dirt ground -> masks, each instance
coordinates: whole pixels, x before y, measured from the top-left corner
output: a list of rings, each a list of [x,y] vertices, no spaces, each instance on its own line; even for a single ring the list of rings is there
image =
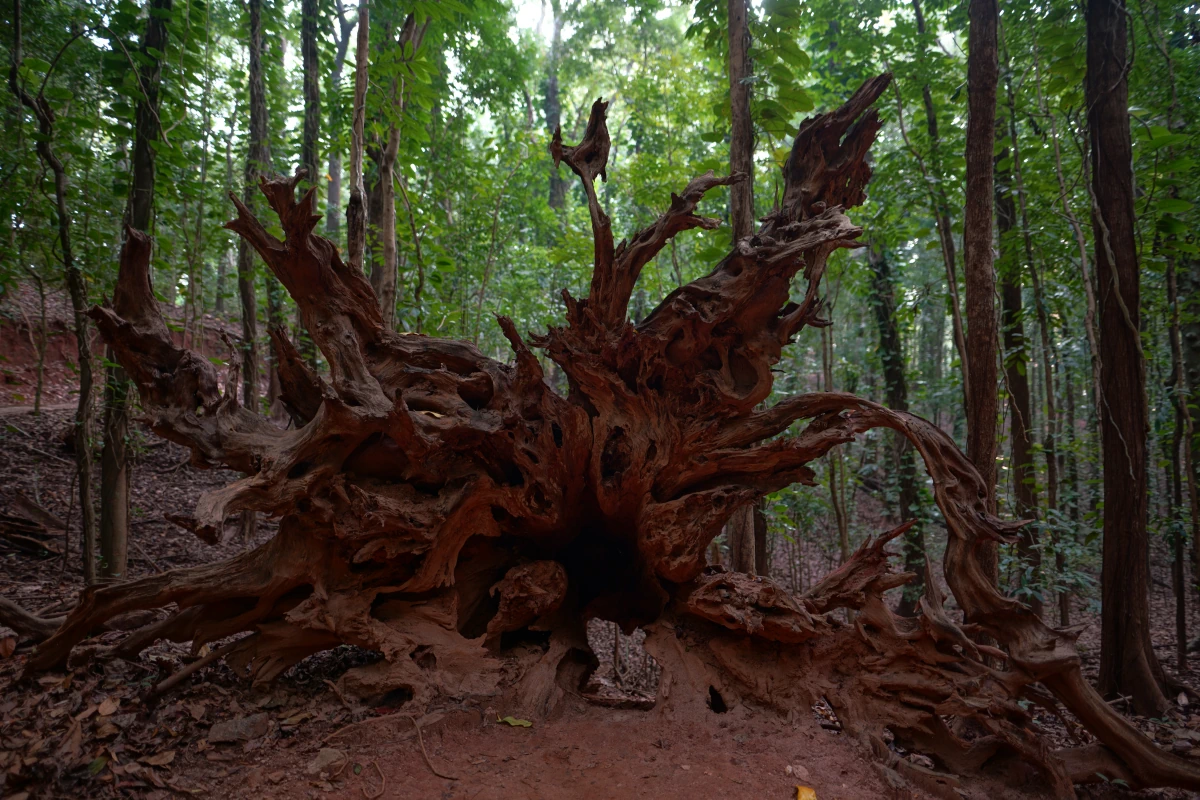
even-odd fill
[[[187,643],[157,643],[134,662],[94,658],[82,647],[68,672],[21,678],[30,645],[15,642],[16,650],[0,660],[0,798],[212,797],[251,798],[634,798],[759,800],[796,797],[797,785],[814,789],[818,798],[963,797],[981,800],[1047,796],[1033,775],[999,776],[934,795],[898,793],[888,787],[874,758],[818,709],[790,720],[741,707],[690,719],[668,719],[658,712],[611,709],[570,697],[553,718],[525,726],[508,724],[502,697],[463,706],[414,708],[395,697],[371,707],[341,696],[331,686],[344,671],[378,656],[348,646],[312,656],[286,673],[269,692],[256,691],[220,662],[199,670],[171,693],[152,704],[148,688],[206,653],[192,654]],[[61,439],[72,413],[64,407],[37,416],[12,409],[0,415],[0,511],[20,492],[68,522],[70,550],[47,557],[0,547],[0,595],[49,617],[67,610],[79,593],[78,511],[74,506],[73,465]],[[198,494],[236,478],[232,473],[192,470],[183,449],[138,432],[133,490],[132,577],[219,559],[243,547],[234,537],[211,547],[163,520],[163,513],[192,507]],[[652,689],[658,673],[635,636],[614,640],[611,625],[594,622],[590,634],[600,662],[599,682],[633,697]],[[1162,746],[1200,758],[1200,715],[1183,705],[1165,720],[1137,720]],[[1155,641],[1165,662],[1171,662],[1170,591],[1160,581],[1154,588]],[[1188,797],[1183,792],[1127,792],[1118,786],[1081,789],[1084,797]],[[1077,608],[1087,644],[1095,641],[1096,619],[1082,602]],[[1066,743],[1066,731],[1056,720],[1042,719],[1050,738]],[[100,648],[125,634],[116,630],[95,638]],[[932,766],[922,755],[898,753],[920,766]],[[273,535],[272,526],[262,525],[255,541]],[[1185,678],[1195,684],[1195,657]],[[412,719],[420,720],[423,754]],[[622,666],[613,672],[614,642]]]

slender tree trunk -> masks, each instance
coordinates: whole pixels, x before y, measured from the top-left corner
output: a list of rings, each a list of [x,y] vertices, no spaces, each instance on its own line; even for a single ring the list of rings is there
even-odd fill
[[[559,63],[562,56],[562,45],[561,34],[564,20],[559,0],[551,0],[552,18],[552,34],[551,43],[547,57],[546,84],[543,106],[548,131],[551,135],[561,127],[561,105],[558,75]],[[557,168],[552,167],[549,172],[549,188],[548,203],[551,208],[560,211],[565,208],[565,201],[569,186],[569,180],[561,175]]]
[[[895,291],[890,265],[884,252],[874,244],[868,244],[867,262],[872,271],[870,301],[879,336],[879,352],[885,387],[885,404],[895,411],[908,411],[907,382],[904,368],[903,347],[895,314],[896,310]],[[896,477],[897,502],[891,517],[896,525],[913,518],[921,519],[915,460],[910,442],[902,436],[892,435],[891,439],[889,472]],[[905,616],[911,616],[916,612],[917,602],[923,591],[925,570],[925,544],[923,526],[918,522],[904,536],[905,571],[916,573],[918,579],[906,586],[898,611]]]
[[[1087,7],[1087,76],[1085,85],[1090,143],[1095,258],[1099,289],[1101,368],[1101,416],[1104,488],[1101,645],[1099,687],[1101,693],[1130,695],[1138,714],[1156,715],[1168,706],[1162,687],[1165,677],[1150,642],[1146,440],[1148,425],[1144,359],[1140,338],[1140,279],[1137,255],[1127,80],[1127,20],[1124,0],[1089,0]]]
[[[849,560],[851,555],[846,499],[839,491],[839,471],[844,470],[842,448],[835,448],[826,455],[827,473],[829,481],[830,501],[833,510],[838,531],[839,548],[843,564]],[[833,349],[832,326],[821,327],[822,364],[823,372],[823,391],[835,392],[833,378]]]
[[[131,469],[128,446],[129,426],[128,390],[129,381],[122,367],[114,366],[108,370],[104,394],[103,448],[101,458],[100,535],[100,573],[102,577],[120,580],[127,576]],[[155,145],[161,136],[158,114],[161,75],[161,54],[166,51],[168,35],[165,15],[171,11],[173,0],[151,0],[140,54],[142,59],[139,77],[142,94],[136,107],[131,190],[125,221],[131,228],[149,233],[152,226],[156,166]],[[116,363],[111,351],[105,352],[108,361]]]
[[[386,327],[394,329],[396,325],[396,304],[398,293],[398,257],[396,227],[396,178],[395,170],[400,141],[398,118],[404,113],[407,91],[404,80],[392,79],[388,99],[391,107],[383,143],[371,153],[377,168],[378,210],[375,205],[376,197],[372,197],[371,217],[373,222],[377,220],[376,236],[379,243],[379,254],[373,253],[370,276]],[[415,15],[409,14],[403,23],[398,37],[394,38],[391,25],[384,25],[384,39],[387,48],[396,48],[399,52],[413,54],[420,48],[428,21],[418,24]]]
[[[922,86],[922,94],[930,143],[930,169],[932,175],[927,176],[934,220],[938,235],[946,274],[954,343],[959,356],[963,382],[964,401],[969,403],[969,385],[968,352],[963,325],[957,277],[957,259],[950,214],[950,205],[941,168],[938,120],[929,82]],[[926,24],[920,0],[911,0],[919,38],[918,51],[918,60],[925,69],[926,43]],[[894,89],[899,94],[899,86]]]
[[[96,583],[96,521],[92,490],[93,368],[87,312],[88,302],[86,282],[74,258],[71,235],[71,218],[67,208],[68,182],[65,166],[53,150],[54,113],[42,94],[33,97],[20,80],[20,67],[23,61],[22,34],[22,10],[20,0],[13,0],[11,67],[9,75],[9,86],[14,95],[37,118],[40,136],[35,145],[40,161],[54,175],[54,197],[60,253],[73,313],[79,375],[79,388],[73,435],[82,528],[82,566],[85,583],[89,585]]]
[[[319,0],[301,0],[301,45],[304,110],[301,149],[301,167],[307,171],[307,184],[315,189],[320,183],[320,172],[318,168],[321,109],[318,37]],[[298,341],[298,350],[309,366],[316,366],[317,350],[304,324],[299,308],[297,308],[295,321]],[[336,219],[337,214],[328,214],[329,217]]]
[[[214,313],[222,317],[225,313],[225,299],[227,274],[231,268],[236,269],[235,250],[227,245],[221,259],[218,260],[214,308]],[[236,115],[231,115],[229,121],[229,132],[225,145],[225,183],[226,191],[232,193],[234,189],[234,177],[232,153],[232,143],[236,130]]]
[[[262,20],[262,0],[248,0],[249,19],[248,74],[250,114],[248,134],[249,146],[244,170],[243,201],[249,209],[259,208],[258,179],[269,171],[271,160],[262,58],[263,43]],[[242,322],[243,354],[243,405],[258,412],[259,406],[259,364],[255,254],[244,238],[239,243],[237,270]],[[253,537],[256,527],[256,514],[250,510],[241,514],[241,534],[243,543],[248,543]]]
[[[363,181],[365,106],[368,78],[369,50],[369,0],[360,0],[356,49],[355,87],[352,114],[350,196],[346,211],[348,266],[359,272],[363,271],[366,230],[365,188]]]
[[[1171,481],[1172,505],[1170,516],[1170,541],[1172,549],[1172,576],[1175,599],[1176,665],[1181,674],[1187,669],[1187,649],[1186,600],[1188,592],[1185,577],[1184,553],[1185,526],[1182,518],[1183,496],[1183,469],[1191,469],[1190,450],[1190,426],[1185,419],[1188,394],[1184,385],[1181,339],[1180,335],[1178,286],[1174,258],[1166,257],[1166,277],[1170,323],[1168,332],[1171,351],[1171,375],[1166,387],[1174,409],[1174,427],[1168,461]],[[1190,493],[1189,506],[1192,537],[1196,537],[1198,517],[1194,489]]]
[[[730,186],[730,210],[732,234],[735,242],[753,233],[755,226],[753,187],[753,126],[750,110],[750,76],[748,13],[746,0],[728,0],[728,67],[732,121],[730,149],[730,171],[746,175],[745,179]],[[754,530],[755,506],[749,505],[734,512],[727,525],[727,535],[730,542],[732,569],[753,574],[756,564]]]
[[[351,34],[357,23],[357,19],[347,20],[342,0],[337,0],[337,8],[339,33],[330,80],[332,93],[330,105],[331,117],[330,130],[336,130],[342,118],[339,101],[341,80]],[[328,237],[336,242],[340,236],[340,216],[342,189],[342,152],[337,146],[331,146],[328,155],[328,172],[329,178],[326,209],[326,229]]]
[[[1011,455],[1010,470],[1015,517],[1036,520],[1038,507],[1035,485],[1036,473],[1034,468],[1032,404],[1028,370],[1029,360],[1024,329],[1024,315],[1021,279],[1022,257],[1016,250],[1016,206],[1010,169],[999,169],[1000,163],[1014,156],[1010,145],[1016,139],[1010,136],[1010,143],[997,158],[997,170],[995,174],[995,207],[1000,255],[998,270],[1000,286],[1005,380],[1007,395]],[[1021,586],[1037,585],[1040,568],[1040,554],[1037,548],[1037,533],[1034,525],[1027,525],[1019,533],[1017,552],[1020,563],[1018,582]],[[1043,602],[1035,592],[1024,599],[1040,617],[1043,612]],[[1014,131],[1007,118],[999,120],[998,134],[1003,135]]]
[[[983,479],[993,512],[996,506],[996,431],[998,404],[997,335],[994,304],[995,282],[992,250],[993,158],[998,61],[997,40],[998,10],[996,0],[969,0],[968,111],[966,154],[966,199],[963,242],[964,246],[969,384],[967,411],[967,454]],[[982,543],[981,566],[996,576],[998,570],[996,543]]]

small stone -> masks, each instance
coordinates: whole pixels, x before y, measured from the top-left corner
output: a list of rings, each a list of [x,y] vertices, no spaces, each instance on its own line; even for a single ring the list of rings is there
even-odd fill
[[[322,748],[314,759],[309,764],[306,769],[306,773],[310,775],[316,775],[330,767],[343,761],[346,757],[345,752],[334,748]]]
[[[266,777],[272,784],[278,784],[284,779],[286,771],[280,770],[268,774]]]
[[[264,713],[259,713],[216,723],[212,727],[207,738],[210,743],[222,743],[243,742],[263,736],[268,732],[270,724],[269,714]]]
[[[1175,740],[1172,745],[1172,749],[1177,753],[1189,753],[1192,749],[1192,743],[1187,740],[1179,739],[1181,740]]]
[[[690,765],[681,765],[681,769],[687,771],[691,769]]]
[[[788,774],[793,776],[802,781],[807,781],[809,777],[809,771],[805,766],[798,764],[794,765],[789,765],[788,770]]]

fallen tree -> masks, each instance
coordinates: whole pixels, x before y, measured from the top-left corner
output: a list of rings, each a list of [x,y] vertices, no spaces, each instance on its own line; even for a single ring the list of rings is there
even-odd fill
[[[1040,770],[1057,796],[1070,796],[1075,781],[1121,778],[1133,785],[1200,787],[1200,768],[1155,746],[1105,703],[1082,677],[1072,633],[1048,628],[1022,604],[1001,594],[978,562],[983,543],[1010,540],[1021,525],[988,514],[981,478],[947,435],[924,420],[846,394],[803,394],[756,411],[772,390],[771,366],[802,327],[824,325],[818,290],[828,255],[862,235],[844,212],[862,201],[871,171],[864,159],[881,123],[871,106],[891,79],[886,75],[868,81],[844,106],[801,125],[785,168],[783,202],[708,275],[674,291],[639,325],[629,323],[626,307],[641,270],[674,235],[719,224],[694,212],[706,191],[746,176],[695,178],[655,223],[617,245],[593,185],[607,164],[606,103],[596,102],[582,142],[572,148],[555,139],[551,152],[581,178],[591,214],[596,259],[589,295],[579,300],[564,292],[567,324],[525,340],[507,318],[498,321],[516,356],[512,364],[497,363],[469,343],[394,333],[385,326],[367,277],[343,263],[333,243],[315,234],[314,192],[295,199],[296,178],[264,180],[261,186],[285,233],[279,241],[235,198],[239,216],[227,225],[254,247],[293,297],[331,372],[327,380],[312,372],[281,330],[272,332],[286,404],[297,425],[286,431],[237,402],[237,371],[223,379],[207,358],[173,345],[150,290],[148,239],[130,230],[112,308],[95,307],[90,314],[139,389],[153,430],[190,449],[195,467],[225,466],[248,476],[199,499],[194,514],[174,520],[208,541],[238,512],[253,511],[279,518],[278,535],[233,559],[85,591],[78,605],[29,662],[33,671],[59,667],[83,638],[119,613],[169,606],[170,615],[133,633],[117,650],[127,656],[161,637],[195,646],[250,632],[221,650],[227,662],[257,682],[269,682],[307,655],[346,642],[381,652],[383,660],[345,674],[340,689],[365,695],[410,691],[414,702],[506,691],[527,715],[546,715],[594,666],[583,626],[592,616],[648,630],[647,647],[663,669],[657,705],[666,714],[745,704],[788,712],[826,699],[843,726],[888,759],[887,734],[961,776],[1020,762]],[[793,483],[814,484],[810,462],[873,427],[889,427],[910,439],[923,458],[950,533],[943,571],[966,622],[954,621],[931,580],[914,618],[895,616],[882,596],[915,576],[891,571],[885,544],[905,528],[868,540],[848,561],[800,598],[769,581],[706,567],[705,550],[734,509]],[[1060,712],[1065,706],[1088,733],[1078,748],[1054,750],[1038,735],[1029,702]],[[541,348],[570,380],[565,398],[548,385],[531,347]],[[789,301],[794,276],[802,270],[806,288],[801,302]],[[935,783],[947,779],[906,767],[906,778]],[[1000,649],[975,644],[986,636]]]

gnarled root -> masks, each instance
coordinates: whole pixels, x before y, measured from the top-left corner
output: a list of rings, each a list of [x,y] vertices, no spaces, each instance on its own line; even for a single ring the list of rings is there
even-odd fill
[[[334,243],[317,235],[314,193],[295,197],[301,175],[260,185],[284,232],[276,238],[239,200],[231,228],[253,246],[293,298],[330,371],[326,380],[305,365],[281,331],[272,331],[285,403],[298,427],[287,431],[238,404],[207,359],[173,344],[149,287],[149,241],[134,230],[127,236],[113,308],[92,308],[98,327],[136,383],[154,431],[189,448],[196,467],[222,465],[248,476],[200,498],[192,515],[174,519],[206,541],[219,535],[227,518],[246,510],[277,517],[281,527],[274,540],[232,560],[86,591],[79,605],[30,661],[34,670],[59,665],[87,633],[120,612],[175,604],[179,610],[131,636],[120,648],[127,655],[161,636],[201,644],[249,630],[226,658],[256,681],[270,681],[307,654],[344,641],[380,652],[384,660],[346,674],[342,687],[371,696],[402,689],[419,702],[513,688],[527,714],[545,714],[593,668],[582,627],[591,616],[649,629],[648,647],[665,669],[658,700],[663,709],[743,702],[778,709],[803,709],[824,697],[846,727],[878,750],[886,731],[954,772],[971,773],[1012,755],[1038,768],[1064,797],[1085,767],[1108,762],[1132,784],[1200,787],[1200,768],[1153,746],[1084,683],[1072,637],[1048,627],[1019,602],[1001,595],[978,560],[982,543],[1009,540],[1021,525],[988,514],[981,479],[950,438],[926,421],[844,394],[806,394],[755,410],[770,394],[780,352],[804,327],[826,325],[818,292],[827,259],[837,249],[857,247],[862,230],[845,213],[863,201],[871,169],[864,158],[881,124],[871,107],[891,80],[886,74],[865,83],[843,106],[801,125],[785,167],[782,202],[707,275],[672,292],[640,325],[629,322],[626,309],[641,270],[677,233],[718,223],[694,213],[706,192],[745,177],[696,177],[654,223],[617,245],[593,183],[605,174],[609,143],[604,102],[595,103],[583,142],[572,148],[555,136],[554,155],[582,178],[592,224],[595,263],[588,297],[565,296],[567,324],[524,339],[507,318],[498,322],[515,355],[511,365],[493,361],[469,343],[397,334],[385,325],[366,276],[343,263]],[[930,587],[915,618],[898,618],[882,597],[911,576],[891,574],[884,545],[904,528],[871,541],[805,596],[795,599],[767,580],[705,570],[707,547],[736,509],[793,483],[815,483],[811,462],[872,427],[889,427],[909,438],[923,457],[950,534],[942,570],[966,621],[958,625]],[[1069,709],[1108,749],[1056,753],[1045,746],[1020,700]],[[561,368],[571,387],[565,398],[548,386],[533,345]],[[990,635],[1002,649],[977,647],[973,632]],[[790,299],[797,274],[808,284],[799,303]]]

